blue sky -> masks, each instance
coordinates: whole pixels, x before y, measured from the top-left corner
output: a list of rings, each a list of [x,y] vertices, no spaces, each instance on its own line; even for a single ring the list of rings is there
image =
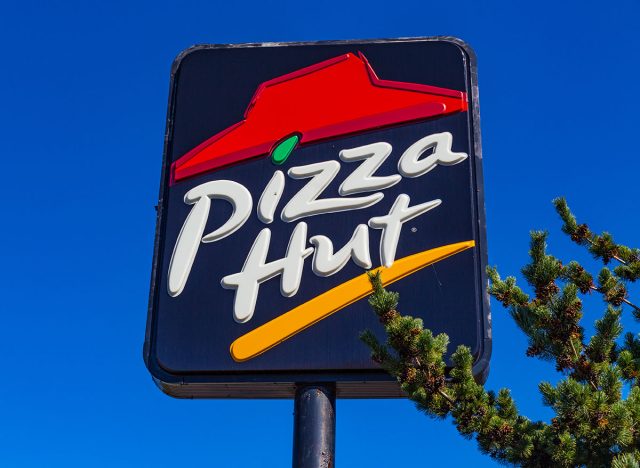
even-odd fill
[[[621,241],[639,246],[637,207],[639,96],[637,92],[640,5],[636,2],[531,2],[525,7],[513,2],[301,2],[19,2],[4,0],[0,17],[1,72],[0,151],[4,177],[0,189],[2,224],[0,343],[4,381],[0,388],[0,466],[214,466],[281,467],[291,463],[292,401],[177,401],[162,394],[152,383],[141,358],[145,323],[170,66],[175,55],[192,44],[450,35],[466,40],[478,54],[482,130],[490,263],[498,265],[503,274],[516,274],[527,259],[528,231],[533,228],[549,229],[553,253],[564,260],[587,257],[563,236],[549,200],[564,194],[577,214],[596,230],[609,229]],[[337,456],[339,466],[492,466],[494,462],[479,454],[474,441],[462,440],[451,423],[426,419],[407,400],[338,401]],[[502,308],[493,304],[493,355],[488,388],[510,387],[521,411],[533,419],[550,418],[536,390],[538,381],[558,379],[551,365],[525,358],[525,341]],[[587,316],[597,318],[604,308],[597,298],[589,299]]]

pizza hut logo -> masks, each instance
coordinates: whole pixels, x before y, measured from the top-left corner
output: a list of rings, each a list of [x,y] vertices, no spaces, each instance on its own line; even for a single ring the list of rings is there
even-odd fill
[[[309,263],[314,274],[320,278],[336,275],[350,260],[366,271],[379,264],[384,285],[399,280],[426,266],[474,246],[474,241],[468,240],[395,259],[404,224],[439,207],[441,199],[413,200],[405,192],[398,195],[389,210],[370,217],[367,223],[353,226],[353,234],[345,245],[335,246],[330,238],[309,231],[305,218],[374,207],[385,197],[385,190],[409,178],[427,177],[432,170],[444,170],[467,159],[468,154],[452,151],[452,135],[448,132],[425,135],[406,148],[396,148],[384,141],[357,147],[343,148],[323,161],[310,164],[294,159],[297,147],[380,128],[467,111],[467,95],[462,92],[418,84],[379,79],[364,56],[349,53],[296,71],[261,84],[249,104],[242,120],[208,139],[181,157],[171,166],[171,184],[177,184],[193,176],[213,172],[224,167],[256,158],[272,158],[273,174],[256,202],[245,185],[233,180],[211,180],[188,190],[183,202],[192,206],[175,243],[168,271],[168,294],[174,298],[183,292],[200,248],[228,237],[240,230],[250,216],[256,216],[264,226],[247,250],[242,270],[220,277],[220,287],[235,291],[233,317],[237,323],[248,323],[253,316],[261,283],[279,278],[281,294],[286,297],[295,296],[300,287],[305,263]],[[240,337],[231,344],[230,351],[234,360],[241,362],[257,356],[311,325],[367,295],[371,290],[365,272],[294,308]],[[292,229],[286,254],[277,260],[267,261],[271,237],[269,225],[274,222],[290,223]],[[224,223],[211,232],[204,232],[208,218],[215,204],[222,200],[232,205],[234,211]],[[308,180],[304,186],[288,200],[282,199],[287,178]],[[378,168],[390,157],[397,159],[397,174],[377,175]],[[336,176],[346,173],[337,195],[324,193]],[[381,230],[379,246],[370,246],[369,230]],[[286,174],[282,165],[289,160]]]

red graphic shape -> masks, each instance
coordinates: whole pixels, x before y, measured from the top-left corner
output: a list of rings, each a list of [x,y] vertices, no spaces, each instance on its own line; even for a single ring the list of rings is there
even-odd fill
[[[300,145],[377,128],[459,112],[467,110],[467,93],[425,85],[379,79],[364,56],[349,53],[276,78],[260,84],[244,114],[244,119],[208,139],[185,154],[172,165],[171,183],[269,153],[280,141],[294,134],[300,135]]]

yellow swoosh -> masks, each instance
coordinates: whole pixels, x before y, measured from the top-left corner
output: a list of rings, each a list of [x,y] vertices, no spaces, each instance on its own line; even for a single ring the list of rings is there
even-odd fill
[[[238,362],[247,361],[278,345],[303,330],[371,293],[372,288],[368,277],[366,273],[345,282],[281,315],[238,338],[230,345],[230,352],[233,359]],[[383,285],[388,285],[414,273],[423,268],[453,255],[475,246],[475,241],[471,240],[443,246],[425,251],[396,260],[390,268],[380,267],[372,271],[380,271]]]

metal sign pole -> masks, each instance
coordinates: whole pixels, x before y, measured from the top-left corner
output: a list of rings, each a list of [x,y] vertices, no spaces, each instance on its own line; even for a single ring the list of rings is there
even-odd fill
[[[333,468],[335,464],[335,406],[336,390],[335,383],[323,383],[319,384],[302,384],[297,386],[295,395],[294,408],[294,429],[293,460],[292,464],[294,468]]]

